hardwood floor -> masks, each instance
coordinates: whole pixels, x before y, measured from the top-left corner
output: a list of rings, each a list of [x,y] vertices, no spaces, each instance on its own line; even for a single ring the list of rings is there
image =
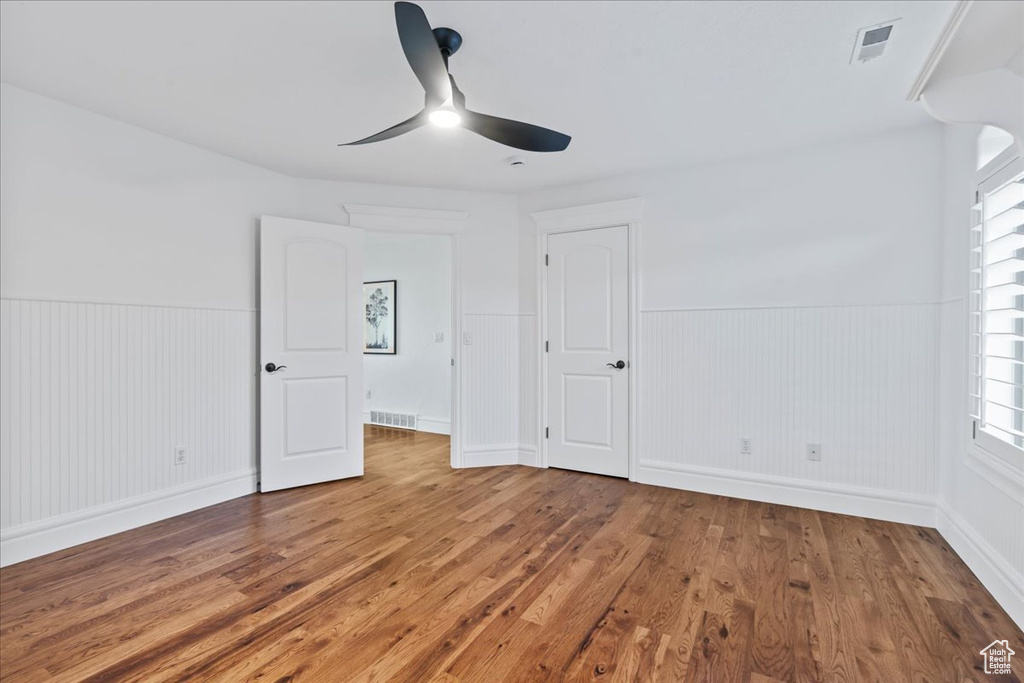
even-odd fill
[[[571,472],[513,467],[453,471],[448,468],[447,437],[368,428],[366,477],[232,501],[0,570],[0,678],[5,681],[511,681],[577,680],[642,681],[984,681],[1024,679],[1024,637],[935,530],[647,486]],[[979,650],[998,637],[1018,651],[1013,676],[998,678],[983,674]]]

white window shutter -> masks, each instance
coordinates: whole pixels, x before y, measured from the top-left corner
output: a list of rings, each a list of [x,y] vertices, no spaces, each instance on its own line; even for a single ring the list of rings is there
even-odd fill
[[[1017,158],[999,169],[979,184],[976,196],[977,203],[972,209],[969,311],[969,413],[975,425],[973,436],[977,445],[1013,465],[1024,468],[1024,160]]]

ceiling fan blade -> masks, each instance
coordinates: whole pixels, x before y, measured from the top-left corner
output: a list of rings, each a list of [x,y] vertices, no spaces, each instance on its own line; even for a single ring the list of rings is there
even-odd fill
[[[491,116],[462,109],[463,127],[489,139],[508,146],[528,151],[543,152],[565,151],[571,140],[570,136],[535,125]]]
[[[442,103],[451,98],[451,88],[447,69],[436,38],[422,9],[418,5],[408,2],[400,1],[395,3],[395,17],[401,45],[411,67],[426,92],[428,101]]]
[[[428,112],[424,110],[412,117],[383,131],[362,139],[353,142],[340,144],[337,146],[345,146],[360,145],[390,139],[411,131],[424,125],[428,120]]]

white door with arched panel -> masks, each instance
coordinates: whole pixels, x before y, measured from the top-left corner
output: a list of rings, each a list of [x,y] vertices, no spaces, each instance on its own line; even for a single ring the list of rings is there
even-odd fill
[[[547,235],[547,381],[548,429],[546,442],[549,466],[627,478],[629,467],[629,250],[628,228],[623,226]]]
[[[263,216],[260,231],[260,490],[264,492],[363,475],[362,303],[362,233],[360,229],[275,217]]]

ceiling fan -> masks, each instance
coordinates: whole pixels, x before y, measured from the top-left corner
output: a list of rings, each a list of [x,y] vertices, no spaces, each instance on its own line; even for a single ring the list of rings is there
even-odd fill
[[[462,45],[462,36],[453,29],[440,27],[432,30],[422,9],[415,3],[400,1],[395,3],[395,15],[401,45],[409,63],[426,92],[424,109],[412,117],[385,130],[365,138],[338,146],[361,145],[393,138],[430,123],[442,127],[461,126],[482,136],[508,146],[528,151],[552,152],[566,150],[571,138],[567,135],[535,125],[474,112],[465,107],[465,96],[458,88],[448,69],[448,60]]]

